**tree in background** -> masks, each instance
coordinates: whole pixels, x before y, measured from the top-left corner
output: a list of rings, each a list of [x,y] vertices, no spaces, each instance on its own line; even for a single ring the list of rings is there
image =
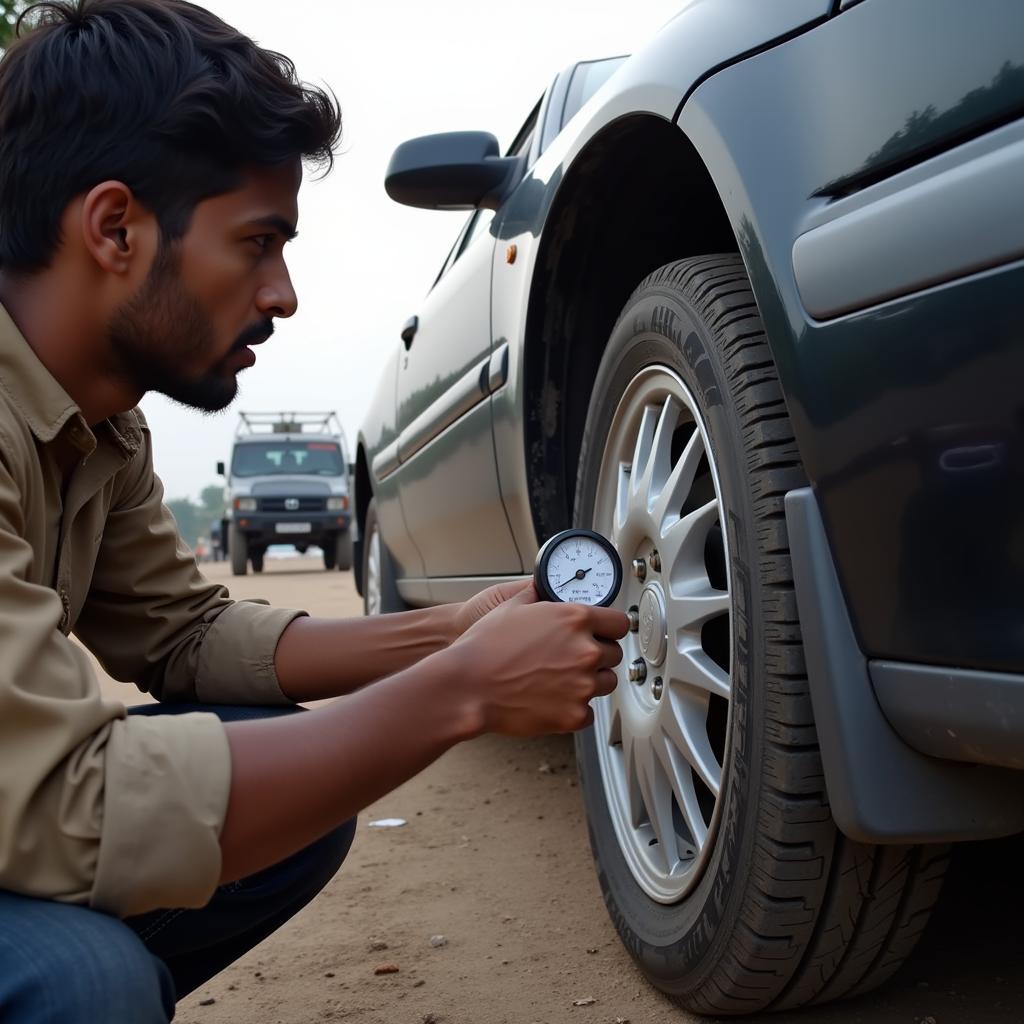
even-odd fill
[[[13,40],[15,27],[19,14],[32,4],[32,0],[0,0],[0,50],[7,48]]]
[[[223,485],[212,484],[202,489],[198,503],[186,498],[168,500],[166,504],[174,516],[182,536],[189,545],[194,548],[200,536],[205,538],[209,548],[212,523],[220,520],[225,513]]]

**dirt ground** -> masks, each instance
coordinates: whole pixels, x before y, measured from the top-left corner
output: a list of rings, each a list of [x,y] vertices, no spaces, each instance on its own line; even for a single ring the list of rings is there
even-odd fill
[[[361,816],[353,850],[339,874],[315,901],[267,941],[180,1004],[176,1020],[184,1024],[298,1024],[335,1020],[358,1024],[625,1024],[684,1024],[694,1020],[645,983],[617,938],[601,902],[576,786],[572,740],[563,736],[525,743],[489,737],[459,747]],[[1024,938],[1019,924],[1024,906],[1024,843],[1012,841],[966,847],[959,851],[938,913],[915,956],[882,992],[843,1004],[761,1019],[783,1024],[991,1024],[1024,1021]],[[227,582],[237,597],[257,596],[322,615],[359,615],[362,609],[349,573],[326,572],[311,558],[268,561],[265,574],[234,580],[223,563],[207,566],[210,577]],[[103,684],[127,703],[138,703],[139,694],[111,681]],[[407,820],[403,828],[370,828],[367,823],[390,816]],[[397,972],[377,975],[376,967],[397,965]]]

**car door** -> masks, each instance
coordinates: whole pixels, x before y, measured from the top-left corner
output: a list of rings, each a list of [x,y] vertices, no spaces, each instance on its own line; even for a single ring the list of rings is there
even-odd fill
[[[397,382],[398,492],[410,538],[423,557],[427,577],[500,575],[521,572],[521,562],[502,505],[494,457],[489,393],[501,383],[491,372],[491,268],[495,239],[489,230],[493,212],[479,209],[470,216],[429,295],[403,332]]]

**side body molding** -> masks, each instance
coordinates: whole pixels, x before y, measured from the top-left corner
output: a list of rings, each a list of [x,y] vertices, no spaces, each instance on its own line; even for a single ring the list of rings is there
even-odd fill
[[[508,377],[508,346],[505,342],[485,360],[472,367],[403,430],[397,439],[376,454],[371,465],[376,480],[385,479],[441,433],[503,386]]]

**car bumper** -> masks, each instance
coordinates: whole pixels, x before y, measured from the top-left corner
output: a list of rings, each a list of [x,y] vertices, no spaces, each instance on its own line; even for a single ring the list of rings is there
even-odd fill
[[[350,522],[350,513],[346,511],[335,513],[268,513],[260,512],[238,515],[236,522],[238,527],[245,535],[249,543],[306,545],[311,544],[321,545],[322,541],[348,529]]]

